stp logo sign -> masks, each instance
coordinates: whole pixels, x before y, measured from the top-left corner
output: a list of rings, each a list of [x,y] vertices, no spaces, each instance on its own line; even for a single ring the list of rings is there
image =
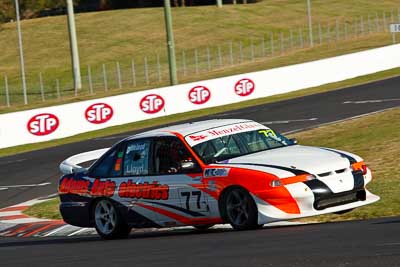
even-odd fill
[[[164,107],[165,103],[164,99],[160,96],[156,94],[151,94],[142,98],[140,103],[140,107],[142,111],[149,114],[153,114],[158,112],[162,110]]]
[[[52,133],[58,128],[59,124],[59,120],[55,115],[48,113],[42,113],[44,114],[40,114],[36,115],[30,119],[27,125],[27,129],[31,134],[39,136],[43,136],[48,135]]]
[[[203,104],[209,101],[211,94],[210,90],[207,87],[203,86],[196,86],[190,90],[188,95],[190,102],[192,102],[194,104]]]
[[[245,97],[243,96],[247,96],[253,93],[255,89],[255,84],[252,80],[245,78],[247,79],[242,79],[237,82],[235,86],[235,93],[240,96]]]
[[[112,118],[113,114],[113,110],[111,106],[107,104],[103,103],[98,103],[92,105],[87,108],[85,114],[86,120],[90,122],[91,123],[97,124],[101,124],[106,122]]]

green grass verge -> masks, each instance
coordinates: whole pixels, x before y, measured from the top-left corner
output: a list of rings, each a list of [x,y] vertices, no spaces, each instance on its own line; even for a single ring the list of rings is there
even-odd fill
[[[59,202],[60,204],[59,198],[54,198],[56,199],[51,199],[47,201],[36,204],[30,207],[24,211],[24,214],[34,217],[38,218],[53,219],[62,219],[59,210]]]
[[[174,29],[178,61],[183,49],[187,54],[188,72],[186,76],[181,75],[183,71],[178,72],[180,83],[260,70],[334,56],[391,44],[392,40],[390,33],[374,33],[376,13],[380,19],[378,25],[382,30],[383,12],[386,12],[386,21],[390,22],[391,10],[397,10],[392,14],[397,17],[398,0],[350,0],[313,1],[313,15],[315,42],[315,48],[295,49],[281,54],[279,36],[282,31],[287,39],[292,29],[296,48],[299,42],[298,29],[302,27],[305,31],[302,35],[307,46],[306,17],[306,0],[264,0],[258,3],[246,5],[226,5],[220,9],[213,6],[182,8],[173,8]],[[160,55],[162,62],[166,62],[165,28],[162,8],[149,8],[147,9],[130,9],[101,12],[84,13],[76,15],[82,74],[86,75],[87,65],[91,65],[96,84],[102,84],[102,64],[106,62],[109,75],[109,86],[111,90],[106,94],[103,89],[95,92],[95,96],[89,94],[87,79],[83,78],[84,88],[78,97],[72,97],[72,91],[64,92],[61,101],[56,100],[55,79],[59,79],[62,84],[70,84],[72,77],[71,71],[66,16],[60,16],[27,20],[22,22],[28,91],[31,95],[29,105],[22,105],[21,82],[19,76],[19,69],[16,28],[15,23],[2,24],[0,30],[0,112],[5,113],[20,110],[71,102],[91,98],[119,94],[167,85],[168,68],[165,63],[162,67],[164,80],[159,83],[154,67],[156,63],[156,54]],[[124,72],[122,77],[128,77],[130,60],[133,56],[137,63],[138,79],[143,80],[143,56],[148,57],[148,62],[151,67],[151,84],[147,85],[142,81],[134,89],[126,84],[123,90],[116,89],[115,74],[115,62],[119,61]],[[230,66],[228,56],[223,59],[225,66],[210,72],[206,71],[205,50],[210,46],[214,62],[218,45],[228,55],[230,40],[235,43],[235,66]],[[266,37],[265,47],[269,49],[269,32],[275,33],[275,57],[258,58],[255,63],[248,59],[251,39],[256,47],[255,55],[260,55],[260,39]],[[5,73],[9,76],[12,108],[6,108],[2,78]],[[197,75],[193,70],[194,48],[199,49],[199,55],[202,59],[201,73]],[[39,92],[39,72],[43,73],[47,101],[42,104]],[[319,46],[318,24],[322,24],[322,29],[325,35],[329,24],[331,41],[326,43],[326,35],[323,39],[323,44]],[[367,26],[372,28],[372,32],[362,36],[353,34],[354,29],[360,29],[359,23],[362,16],[366,34]],[[238,42],[243,42],[244,56],[248,58],[244,63],[238,64]],[[336,41],[335,33],[336,19],[339,19],[342,40]],[[344,40],[344,21],[348,27],[348,38]],[[291,47],[290,42],[285,42],[285,48]],[[178,62],[178,68],[183,65]]]
[[[327,222],[332,221],[362,219],[400,215],[400,200],[398,196],[400,192],[398,185],[400,178],[400,172],[396,155],[400,155],[400,123],[394,123],[400,121],[400,108],[364,117],[321,127],[292,135],[297,138],[301,144],[308,145],[330,147],[350,151],[362,156],[373,172],[373,181],[368,185],[368,189],[382,198],[379,202],[363,207],[357,209],[349,213],[342,215],[326,215],[305,219],[305,221]],[[26,211],[26,214],[36,217],[59,219],[60,215],[58,211],[59,200],[55,199],[50,201],[38,204],[31,207]]]
[[[177,122],[188,119],[204,116],[241,108],[250,107],[256,105],[279,101],[303,96],[318,93],[329,91],[379,80],[400,75],[400,68],[394,69],[343,81],[312,88],[292,92],[259,99],[252,100],[224,106],[178,114],[160,118],[111,127],[109,128],[90,132],[66,138],[45,142],[18,146],[4,149],[0,149],[0,157],[51,147],[106,136],[130,131],[143,129],[148,127]]]
[[[391,216],[396,216],[400,215],[400,189],[398,185],[400,181],[400,174],[398,158],[400,151],[400,108],[365,117],[318,128],[311,130],[295,134],[301,144],[334,148],[352,152],[361,156],[372,170],[373,176],[373,181],[366,186],[371,192],[381,197],[381,200],[371,205],[359,208],[343,215],[326,215],[305,219],[305,221],[311,221],[322,222],[361,219]]]

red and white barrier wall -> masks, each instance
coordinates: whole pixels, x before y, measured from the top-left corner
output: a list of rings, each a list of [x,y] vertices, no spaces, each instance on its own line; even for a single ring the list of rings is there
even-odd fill
[[[31,143],[41,142],[75,135],[81,133],[148,119],[200,109],[229,104],[298,90],[344,80],[393,68],[400,67],[400,45],[392,45],[381,48],[305,63],[262,71],[191,83],[149,90],[93,100],[0,115],[0,148],[4,148]]]

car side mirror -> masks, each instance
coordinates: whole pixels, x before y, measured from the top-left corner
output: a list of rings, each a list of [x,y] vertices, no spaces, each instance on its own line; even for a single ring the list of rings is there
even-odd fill
[[[290,142],[295,145],[298,144],[298,140],[296,138],[292,138],[288,140],[290,141]]]
[[[183,160],[185,161],[181,161],[181,169],[184,171],[191,171],[197,168],[195,167],[197,166],[195,162],[191,160]]]

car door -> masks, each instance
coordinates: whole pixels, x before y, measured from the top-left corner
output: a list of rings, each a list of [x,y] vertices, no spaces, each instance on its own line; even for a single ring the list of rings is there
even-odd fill
[[[164,226],[191,225],[209,216],[208,196],[203,191],[204,187],[202,180],[202,170],[198,164],[179,138],[175,137],[160,137],[154,139],[153,156],[152,154],[153,162],[154,179],[163,184],[167,185],[169,189],[169,198],[155,201],[152,203],[156,207],[159,214],[159,223]]]

